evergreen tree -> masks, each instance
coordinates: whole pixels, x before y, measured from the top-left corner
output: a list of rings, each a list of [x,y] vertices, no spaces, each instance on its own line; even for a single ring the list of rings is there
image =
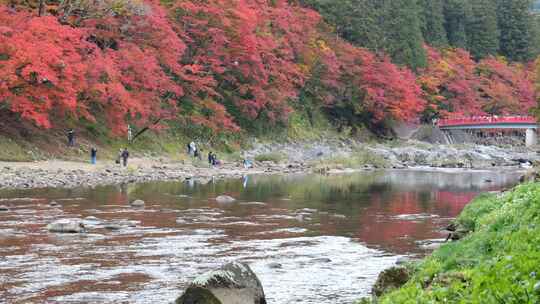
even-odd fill
[[[466,29],[468,16],[470,15],[470,3],[466,0],[445,0],[444,6],[445,26],[446,31],[449,44],[454,47],[463,48],[467,48],[467,36]]]
[[[532,7],[532,0],[498,0],[497,14],[498,18],[498,24],[500,32],[500,51],[501,55],[505,56],[512,61],[526,61],[531,59],[534,53],[532,42],[532,27],[536,26],[532,17],[531,11]]]
[[[414,70],[421,67],[425,67],[427,63],[426,53],[423,47],[423,40],[419,18],[420,14],[420,10],[416,0],[384,0],[382,10],[383,15],[381,20],[385,34],[385,42],[384,49],[392,58],[395,63],[409,66]]]
[[[532,14],[531,19],[530,35],[531,39],[530,46],[531,53],[531,57],[534,58],[538,57],[540,54],[540,16],[536,14]]]
[[[421,12],[416,0],[305,0],[302,2],[318,10],[328,23],[333,24],[340,36],[359,46],[367,48],[376,52],[384,51],[398,64],[406,65],[414,69],[426,65],[426,55],[423,46],[423,38],[419,19]]]
[[[476,60],[484,58],[490,55],[496,55],[499,49],[499,31],[497,21],[497,13],[495,0],[470,0],[471,12],[467,21],[466,34],[467,32],[467,48]]]
[[[443,0],[420,0],[419,4],[421,9],[421,18],[422,32],[425,42],[433,46],[438,47],[442,47],[448,45],[448,42],[446,30],[444,26],[445,21],[444,16],[444,5]]]
[[[303,0],[302,2],[315,9],[324,17],[325,21],[334,26],[337,33],[343,38],[357,45],[373,50],[381,50],[383,47],[383,29],[380,18],[381,12],[381,3],[377,0],[341,0],[337,2],[334,0]]]

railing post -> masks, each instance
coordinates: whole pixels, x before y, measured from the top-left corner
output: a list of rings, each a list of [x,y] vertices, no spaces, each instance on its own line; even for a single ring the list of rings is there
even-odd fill
[[[531,147],[536,145],[537,143],[537,133],[535,129],[527,129],[526,132],[526,147]]]

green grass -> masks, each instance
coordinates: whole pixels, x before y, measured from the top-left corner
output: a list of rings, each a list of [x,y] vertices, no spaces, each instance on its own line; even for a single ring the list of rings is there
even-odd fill
[[[39,155],[37,155],[34,151],[29,149],[25,149],[22,145],[11,139],[1,136],[0,137],[0,161],[31,161],[39,159]]]
[[[412,278],[405,286],[374,301],[378,303],[488,303],[506,304],[517,303],[540,303],[540,184],[525,184],[517,187],[512,191],[501,195],[491,194],[481,195],[465,208],[457,220],[458,225],[473,231],[462,240],[444,245],[418,265]]]
[[[262,154],[255,156],[255,161],[262,162],[267,161],[277,163],[279,163],[286,159],[284,158],[287,157],[283,154],[278,152],[274,152],[270,153]]]

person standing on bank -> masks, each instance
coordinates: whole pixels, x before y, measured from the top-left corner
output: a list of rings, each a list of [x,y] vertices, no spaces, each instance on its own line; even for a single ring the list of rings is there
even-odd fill
[[[209,165],[212,165],[213,163],[213,153],[211,150],[208,154],[208,161]]]
[[[121,155],[123,162],[123,166],[125,167],[127,166],[127,162],[129,157],[129,152],[127,148],[123,148],[125,149],[123,150]]]
[[[92,147],[91,150],[91,164],[95,165],[97,161],[97,149],[94,147]]]
[[[130,125],[128,123],[127,135],[128,143],[131,143],[132,141],[132,130]]]
[[[196,157],[195,156],[195,154],[197,150],[195,142],[192,141],[189,145],[190,147],[190,153],[191,151],[190,155],[192,152],[192,156]]]
[[[68,146],[73,147],[74,145],[75,137],[74,130],[71,128],[70,128],[67,133],[68,142]]]

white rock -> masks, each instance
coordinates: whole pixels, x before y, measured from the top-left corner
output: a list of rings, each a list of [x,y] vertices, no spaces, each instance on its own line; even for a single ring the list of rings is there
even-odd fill
[[[138,200],[140,199],[136,200],[130,203],[131,206],[134,207],[144,207],[145,203],[143,200]]]
[[[236,199],[230,196],[225,195],[221,195],[221,196],[216,197],[216,201],[219,203],[231,203],[236,201]]]
[[[56,221],[47,225],[47,230],[51,232],[66,233],[80,233],[85,232],[85,227],[82,221],[78,219],[62,219],[57,221]]]

